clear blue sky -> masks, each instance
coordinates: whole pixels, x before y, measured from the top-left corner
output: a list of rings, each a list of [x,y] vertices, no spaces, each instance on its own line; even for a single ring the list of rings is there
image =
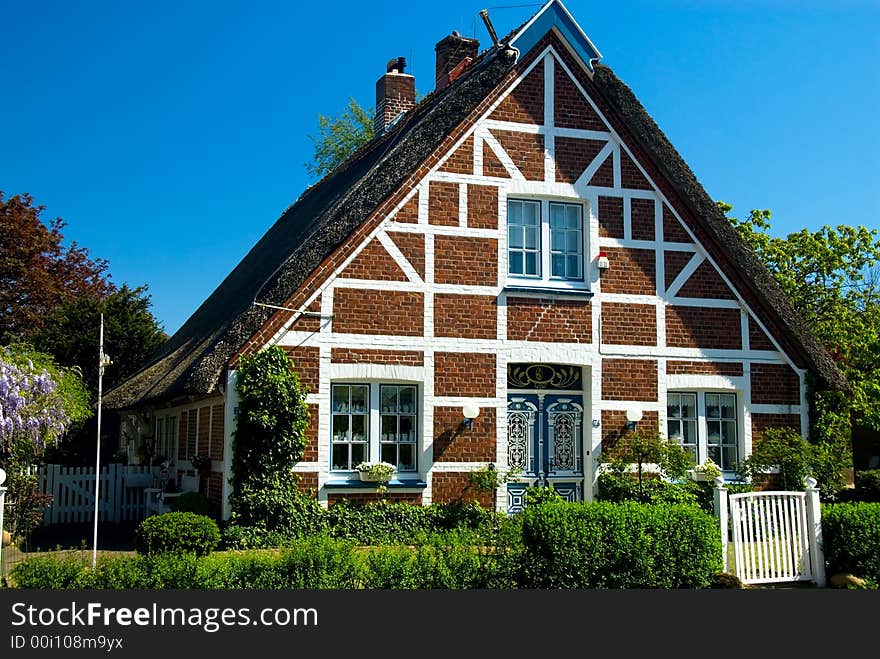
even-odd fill
[[[303,164],[311,158],[317,114],[338,114],[351,96],[366,106],[374,103],[374,85],[389,58],[406,56],[420,92],[430,92],[434,68],[434,43],[454,29],[490,43],[477,12],[486,6],[500,36],[521,23],[541,5],[499,8],[473,0],[427,2],[168,1],[128,2],[0,0],[0,189],[8,196],[29,191],[46,208],[44,219],[61,216],[68,224],[64,235],[109,261],[114,282],[150,286],[154,312],[168,333],[174,333],[289,204],[311,183]],[[878,227],[877,198],[880,182],[880,0],[617,0],[610,2],[567,1],[567,7],[603,54],[603,60],[630,86],[714,198],[732,202],[741,215],[754,206],[773,210],[775,234],[840,223]]]

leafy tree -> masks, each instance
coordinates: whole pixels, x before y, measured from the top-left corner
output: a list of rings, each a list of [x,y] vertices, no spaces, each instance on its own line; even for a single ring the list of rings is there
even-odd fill
[[[305,165],[307,172],[316,178],[321,178],[328,174],[360,148],[374,137],[373,116],[373,109],[363,109],[354,98],[350,98],[347,109],[337,117],[318,116],[319,130],[317,135],[308,135],[315,148],[313,160]]]
[[[58,217],[45,225],[40,218],[45,206],[34,206],[32,197],[27,194],[13,196],[5,200],[0,190],[0,345],[27,340],[33,332],[41,327],[44,319],[54,307],[74,297],[100,298],[115,289],[108,279],[108,263],[101,259],[91,260],[87,249],[78,246],[76,242],[65,248],[61,231],[66,224]]]
[[[673,479],[684,479],[688,469],[693,466],[693,460],[691,455],[679,442],[665,438],[656,430],[639,429],[623,437],[606,453],[604,460],[609,463],[613,471],[622,476],[627,473],[631,464],[635,464],[637,469],[638,493],[640,501],[644,499],[643,490],[644,475],[649,465],[655,464],[661,476]]]
[[[136,372],[163,343],[168,338],[149,309],[151,304],[147,286],[132,288],[125,285],[101,299],[82,296],[71,298],[56,308],[46,319],[42,327],[32,338],[37,349],[52,354],[62,365],[80,367],[93,401],[97,395],[97,349],[99,339],[100,313],[104,314],[104,351],[114,362],[106,368],[103,383],[106,390]]]
[[[729,216],[731,205],[719,202],[720,207],[746,242],[751,245],[820,341],[824,344],[850,383],[853,392],[846,395],[835,392],[823,392],[812,397],[815,440],[830,441],[843,435],[848,437],[851,416],[855,415],[866,426],[880,430],[880,269],[880,240],[877,229],[840,225],[835,228],[827,225],[814,232],[804,229],[782,238],[770,236],[771,211],[753,209],[745,221]]]

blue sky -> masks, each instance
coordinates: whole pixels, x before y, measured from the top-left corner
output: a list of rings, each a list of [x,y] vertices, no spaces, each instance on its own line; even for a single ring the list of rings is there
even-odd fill
[[[4,26],[0,51],[0,188],[8,196],[29,191],[46,208],[44,219],[61,216],[68,224],[64,234],[108,261],[116,284],[149,285],[155,314],[169,334],[176,330],[311,182],[303,165],[311,158],[318,114],[337,115],[351,96],[365,106],[374,104],[374,85],[389,58],[406,56],[420,92],[430,92],[434,71],[434,44],[453,30],[491,42],[477,14],[486,7],[500,36],[536,12],[540,4],[513,7],[463,0],[417,2],[170,1],[130,2],[0,0]],[[630,86],[714,198],[731,202],[742,216],[752,207],[771,208],[775,235],[829,224],[878,226],[876,196],[880,186],[880,0],[618,0],[606,3],[570,0],[565,4],[602,53],[604,61]]]

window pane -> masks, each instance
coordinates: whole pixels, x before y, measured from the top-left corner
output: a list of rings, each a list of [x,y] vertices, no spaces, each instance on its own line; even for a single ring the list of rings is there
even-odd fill
[[[416,411],[415,402],[415,387],[401,387],[399,390],[399,397],[400,411],[403,413],[410,413]]]
[[[399,441],[404,442],[412,442],[416,441],[415,430],[415,417],[409,416],[400,416],[399,432],[400,431]]]
[[[566,236],[564,232],[560,231],[551,231],[551,249],[555,251],[565,251],[566,240]]]
[[[525,224],[531,226],[539,226],[540,223],[539,218],[539,202],[523,202],[525,206],[523,215],[524,215]]]
[[[718,396],[720,405],[720,414],[723,419],[736,419],[736,399],[735,395],[722,394]]]
[[[550,204],[550,222],[551,228],[564,228],[566,225],[565,213],[564,209],[565,207],[559,204]]]
[[[566,275],[569,278],[581,278],[581,273],[580,268],[581,260],[581,256],[567,256]]]
[[[344,385],[335,385],[333,388],[333,399],[332,406],[333,412],[348,412],[349,392],[349,387]]]
[[[682,440],[681,426],[680,422],[676,420],[669,419],[667,423],[667,434],[668,438],[678,441]]]
[[[723,469],[726,468],[723,462],[721,455],[721,448],[717,446],[713,446],[709,445],[707,449],[708,457],[710,459],[718,465]]]
[[[680,407],[680,395],[676,393],[669,393],[667,396],[667,417],[672,418],[680,418],[681,414]]]
[[[736,446],[726,446],[721,449],[722,462],[718,464],[725,470],[731,470],[735,469],[738,459],[738,452]]]
[[[683,431],[683,437],[684,443],[691,444],[697,444],[697,425],[696,421],[692,420],[691,421],[682,421]]]
[[[566,205],[566,214],[568,227],[572,229],[580,229],[581,223],[581,207],[574,205]]]
[[[579,231],[569,231],[567,234],[565,249],[570,252],[581,254],[581,235]]]
[[[733,421],[725,421],[721,423],[721,435],[722,443],[727,444],[736,444],[736,423]]]
[[[333,442],[348,441],[349,417],[346,415],[334,415],[332,421]]]
[[[368,440],[367,427],[367,415],[352,415],[351,420],[352,434],[351,441],[358,442],[363,442]]]
[[[391,415],[382,415],[381,420],[381,442],[392,442],[397,441],[397,416]]]
[[[680,394],[681,418],[696,418],[696,394]]]
[[[363,413],[367,411],[368,407],[368,387],[362,386],[353,386],[351,389],[351,413]]]
[[[519,249],[523,247],[523,229],[517,226],[510,226],[508,229],[508,235],[509,247],[513,249]]]
[[[525,247],[531,250],[535,250],[539,248],[539,228],[530,227],[525,230]]]
[[[537,254],[535,253],[525,253],[525,274],[530,275],[539,275]]]
[[[390,444],[383,444],[381,447],[381,460],[389,463],[396,466],[397,464],[397,445],[392,443]]]
[[[345,469],[349,469],[350,466],[348,462],[348,444],[334,444],[332,448],[332,469],[336,470]]]
[[[508,201],[508,225],[521,225],[523,219],[522,202],[518,201]]]
[[[551,272],[552,276],[557,277],[565,277],[565,256],[558,254],[553,254],[551,258]]]
[[[384,413],[397,413],[397,388],[390,386],[383,386],[381,389],[381,411]]]
[[[509,272],[512,274],[524,274],[524,257],[522,252],[510,252],[509,257]]]
[[[349,468],[352,468],[361,462],[369,460],[368,443],[356,443],[350,445],[351,449],[351,464]]]
[[[399,456],[398,469],[405,471],[415,471],[415,444],[401,444],[399,447]]]
[[[708,418],[720,418],[720,411],[719,396],[716,394],[706,394],[706,414]]]

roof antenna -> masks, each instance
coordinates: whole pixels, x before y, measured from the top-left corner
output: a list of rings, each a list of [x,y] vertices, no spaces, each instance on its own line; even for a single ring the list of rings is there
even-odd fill
[[[498,38],[493,26],[489,18],[488,9],[483,9],[480,11],[480,15],[487,29],[495,47],[497,47],[499,44]]]

